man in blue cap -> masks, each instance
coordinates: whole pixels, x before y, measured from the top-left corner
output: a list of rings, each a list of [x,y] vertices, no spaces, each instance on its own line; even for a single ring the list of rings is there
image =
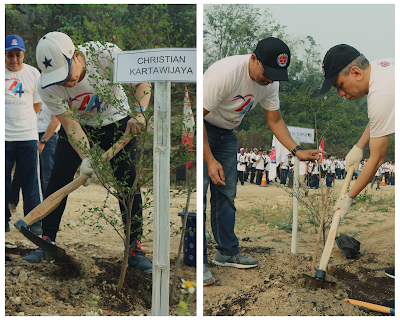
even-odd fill
[[[6,151],[5,155],[6,159],[6,211],[5,224],[6,232],[10,231],[9,223],[11,215],[9,204],[11,193],[11,173],[15,161],[16,164],[16,171],[18,171],[24,200],[24,215],[26,215],[41,202],[41,194],[39,185],[38,170],[38,146],[37,113],[41,110],[42,102],[37,90],[37,84],[40,74],[37,69],[29,65],[23,63],[24,59],[25,48],[23,39],[17,35],[10,35],[5,38],[5,141]],[[40,235],[42,231],[40,221],[30,226],[31,231]]]

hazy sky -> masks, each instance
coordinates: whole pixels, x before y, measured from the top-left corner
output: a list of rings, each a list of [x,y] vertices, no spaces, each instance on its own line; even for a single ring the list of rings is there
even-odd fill
[[[312,36],[316,42],[321,46],[322,59],[328,49],[335,45],[343,43],[350,45],[354,47],[361,52],[371,61],[381,58],[395,57],[395,5],[393,4],[318,4],[287,4],[277,5],[254,5],[260,8],[262,13],[266,7],[275,20],[282,25],[287,25],[286,30],[288,34],[295,34],[301,36]]]
[[[261,14],[266,8],[272,15],[275,20],[282,25],[286,25],[286,31],[289,35],[308,36],[312,36],[321,49],[321,61],[325,54],[332,46],[343,43],[353,46],[367,57],[371,61],[381,58],[395,57],[395,4],[389,4],[274,4],[267,4],[265,5],[253,4],[260,9]]]

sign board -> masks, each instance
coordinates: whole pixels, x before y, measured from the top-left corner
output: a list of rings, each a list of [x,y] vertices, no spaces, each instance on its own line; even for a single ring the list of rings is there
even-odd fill
[[[196,48],[162,48],[160,49],[151,49],[131,51],[125,51],[117,53],[115,62],[114,75],[114,82],[119,83],[131,83],[154,82],[162,81],[181,82],[196,82]]]
[[[296,141],[296,137],[300,137],[300,142],[307,143],[314,143],[314,129],[305,128],[297,127],[293,127],[289,126],[287,127],[294,141]]]

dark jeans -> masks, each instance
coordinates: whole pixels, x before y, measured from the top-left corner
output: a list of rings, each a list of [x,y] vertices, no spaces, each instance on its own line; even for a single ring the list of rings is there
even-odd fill
[[[256,170],[255,167],[251,167],[250,169],[251,173],[250,179],[250,183],[254,183],[254,179],[256,174]]]
[[[5,159],[6,171],[5,175],[6,185],[6,193],[5,206],[6,212],[5,221],[10,222],[11,213],[9,209],[9,205],[11,196],[11,172],[15,161],[16,165],[16,171],[20,178],[20,184],[22,189],[23,199],[24,215],[26,215],[41,202],[40,191],[37,166],[38,167],[38,140],[33,140],[31,141],[17,141],[5,142]]]
[[[206,222],[206,213],[207,199],[206,195],[208,187],[210,187],[211,199],[210,198],[211,208],[211,226],[214,238],[218,245],[216,248],[224,255],[235,255],[239,253],[238,245],[239,243],[234,231],[236,209],[234,204],[234,200],[236,196],[237,182],[237,162],[236,158],[237,144],[237,139],[233,131],[219,128],[210,124],[206,121],[204,121],[207,132],[209,145],[214,158],[222,165],[225,176],[225,180],[226,186],[215,185],[208,175],[207,163],[203,159],[203,208],[204,222],[203,245],[203,262],[207,262],[207,257],[206,230],[205,226]]]
[[[50,139],[46,143],[44,148],[41,153],[39,157],[40,167],[40,175],[41,187],[44,195],[49,180],[54,163],[54,155],[58,138],[58,133],[54,133]],[[44,134],[45,133],[39,133],[39,141]]]
[[[244,186],[244,177],[245,171],[237,171],[238,178],[240,181],[242,186],[243,184]]]
[[[20,183],[18,173],[16,169],[15,169],[11,184],[11,194],[9,203],[11,204],[15,204],[17,206],[19,202],[20,187]]]
[[[284,185],[285,183],[286,185],[286,181],[288,173],[288,169],[281,169],[281,175],[280,184]]]
[[[260,169],[256,169],[256,183],[257,185],[261,185],[262,178],[263,172],[265,170]]]
[[[327,187],[330,187],[328,188],[332,187],[332,183],[334,179],[334,174],[332,173],[327,173],[326,183]]]
[[[81,163],[81,159],[66,138],[66,134],[63,128],[61,127],[54,156],[54,165],[45,194],[45,198],[52,194],[72,181],[75,173]],[[128,117],[119,121],[120,126],[117,130],[116,124],[112,124],[95,129],[86,125],[87,130],[95,134],[98,138],[100,146],[103,150],[107,150],[121,137],[125,130],[128,119]],[[55,241],[56,236],[68,197],[66,197],[61,202],[59,206],[49,215],[42,220],[43,235],[47,236],[53,241]],[[136,170],[134,164],[130,165],[127,160],[119,161],[116,165],[116,158],[122,155],[122,151],[110,161],[111,166],[116,169],[114,174],[118,181],[123,181],[125,176],[129,176],[126,181],[129,187],[133,186],[136,175]],[[142,201],[140,193],[135,195],[132,207],[132,219],[130,241],[140,238],[142,234],[142,214],[141,205]],[[129,154],[131,159],[135,159],[136,148],[134,138],[122,149]],[[120,203],[120,210],[125,224],[124,204]],[[79,192],[85,193],[84,187]]]

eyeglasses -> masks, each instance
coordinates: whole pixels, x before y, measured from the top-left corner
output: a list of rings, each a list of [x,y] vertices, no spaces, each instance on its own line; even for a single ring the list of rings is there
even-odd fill
[[[267,74],[266,74],[261,65],[259,60],[257,60],[257,62],[263,75],[268,78]]]

